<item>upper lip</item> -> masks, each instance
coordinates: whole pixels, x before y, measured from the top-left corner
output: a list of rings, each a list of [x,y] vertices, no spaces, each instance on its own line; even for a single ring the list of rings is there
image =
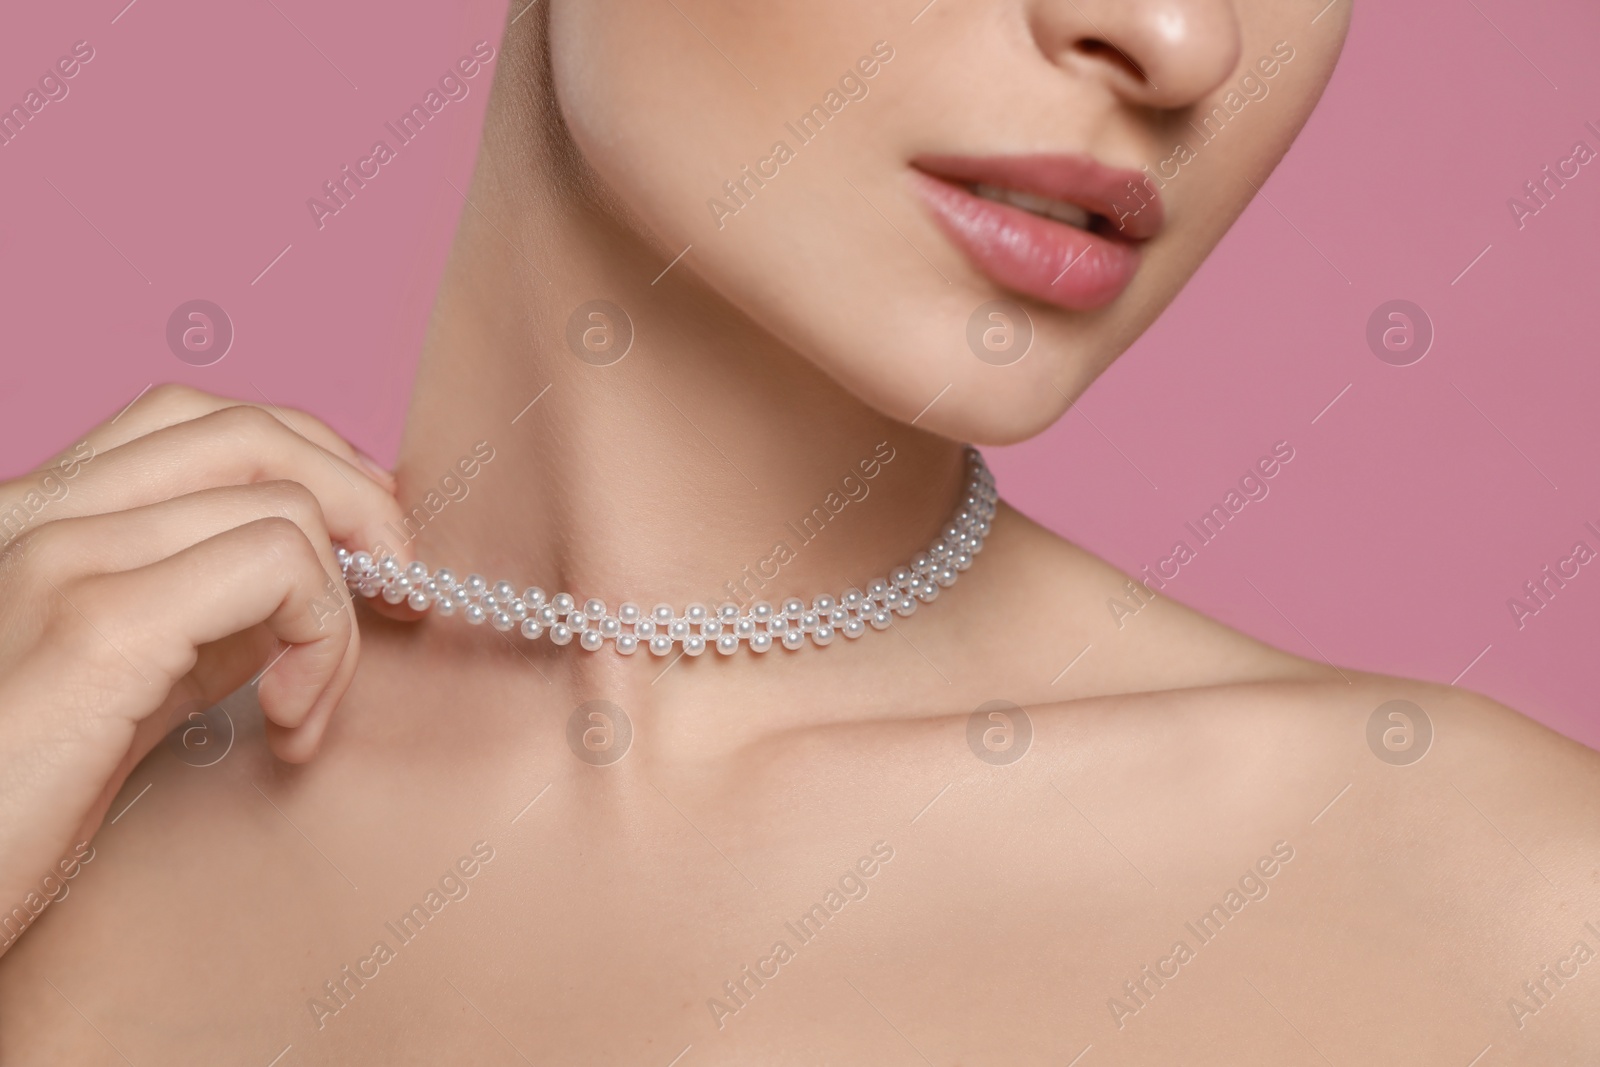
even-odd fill
[[[990,156],[931,155],[917,156],[911,164],[931,176],[965,186],[986,184],[1071,203],[1108,221],[1096,225],[1093,231],[1103,236],[1138,241],[1153,237],[1161,228],[1165,212],[1158,193],[1142,172],[1108,166],[1081,154],[1037,154]]]

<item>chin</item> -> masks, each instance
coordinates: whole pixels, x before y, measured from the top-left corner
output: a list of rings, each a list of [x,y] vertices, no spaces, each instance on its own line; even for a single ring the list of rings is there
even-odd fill
[[[1063,313],[1029,306],[1036,333],[1026,353],[1010,364],[988,365],[962,348],[947,379],[954,384],[941,400],[916,421],[918,427],[975,445],[1010,446],[1038,436],[1056,423],[1127,347],[1121,338],[1138,335],[1144,324],[1113,321],[1107,317],[1110,310],[1094,315],[1099,321],[1085,330],[1084,322],[1063,323]],[[892,413],[906,422],[916,417],[927,398],[897,397]],[[1002,293],[993,299],[1016,302],[1019,298]],[[1108,328],[1115,330],[1116,341],[1100,336]]]
[[[927,403],[926,398],[896,396],[879,408],[905,424],[916,418],[915,427],[954,440],[981,446],[1006,446],[1023,442],[1047,430],[1067,411],[1078,390],[1065,383],[1053,383],[1058,371],[1043,366],[1026,371],[1019,367],[988,369],[958,377],[949,392],[932,408],[917,419],[918,408]],[[1065,379],[1070,375],[1062,370],[1058,375]]]
[[[1037,436],[1055,423],[1070,407],[1071,391],[1064,396],[1048,384],[1020,395],[1013,388],[1001,392],[986,390],[951,418],[951,430],[938,427],[937,431],[976,445],[999,447],[1017,444]]]

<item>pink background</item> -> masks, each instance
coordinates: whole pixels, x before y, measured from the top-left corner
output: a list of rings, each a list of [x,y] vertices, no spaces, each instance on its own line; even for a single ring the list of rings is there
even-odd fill
[[[1505,202],[1582,138],[1600,150],[1584,121],[1600,122],[1600,7],[1578,0],[1529,7],[1506,0],[1362,4],[1330,91],[1283,165],[1174,307],[1054,429],[1022,447],[989,451],[1006,496],[1023,510],[1128,570],[1155,563],[1274,441],[1289,440],[1297,457],[1169,587],[1170,594],[1284,648],[1358,667],[1469,685],[1599,747],[1600,562],[1589,566],[1519,631],[1506,600],[1580,538],[1600,550],[1600,477],[1596,325],[1600,271],[1600,162],[1588,166],[1519,232]],[[4,314],[0,453],[6,475],[29,468],[155,381],[180,380],[217,392],[313,409],[383,461],[394,455],[408,386],[399,355],[415,353],[461,200],[448,183],[466,189],[488,78],[484,75],[319,233],[303,204],[480,38],[498,42],[502,0],[396,7],[272,0],[226,5],[178,0],[91,0],[28,7],[0,39],[0,103],[10,105],[81,38],[97,55],[0,155],[0,306]],[[193,369],[167,350],[164,325],[176,305],[198,296],[224,306],[238,333],[227,358]],[[1394,297],[1421,304],[1437,329],[1431,352],[1408,368],[1380,363],[1365,344],[1367,316]]]

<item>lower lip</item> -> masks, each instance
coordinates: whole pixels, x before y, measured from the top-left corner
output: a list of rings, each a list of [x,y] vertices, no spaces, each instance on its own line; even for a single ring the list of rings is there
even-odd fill
[[[914,170],[913,183],[943,229],[978,269],[999,285],[1050,304],[1071,310],[1090,311],[1111,303],[1132,281],[1142,258],[1137,246],[1108,238],[1007,205],[976,196],[959,186]]]

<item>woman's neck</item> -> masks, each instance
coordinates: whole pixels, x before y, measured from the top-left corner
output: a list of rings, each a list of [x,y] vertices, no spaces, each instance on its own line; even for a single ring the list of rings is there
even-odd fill
[[[903,562],[934,538],[958,499],[964,471],[960,445],[880,416],[699,284],[693,274],[692,252],[663,273],[674,253],[654,249],[615,224],[575,182],[561,179],[542,146],[513,140],[499,99],[491,103],[489,131],[445,273],[419,367],[398,469],[400,504],[412,517],[395,538],[428,563],[619,603],[748,601],[841,592]],[[598,299],[622,309],[634,337],[624,358],[602,366],[627,328],[615,311],[581,317],[595,355],[583,360],[568,342],[575,310]]]

